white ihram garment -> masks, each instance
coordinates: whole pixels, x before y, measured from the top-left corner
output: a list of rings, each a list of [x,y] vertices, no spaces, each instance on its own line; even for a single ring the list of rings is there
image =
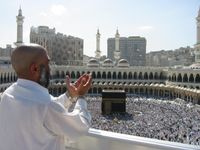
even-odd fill
[[[64,104],[69,108],[71,103],[65,94],[58,97],[54,97],[49,94],[47,89],[41,86],[37,83],[27,80],[22,79],[18,79],[17,82],[10,86],[2,95],[0,103],[0,150],[64,150],[64,137],[74,140],[87,133],[91,119],[91,117],[87,109],[87,105],[86,101],[82,98],[78,99],[73,112],[69,113],[67,109],[64,108]]]

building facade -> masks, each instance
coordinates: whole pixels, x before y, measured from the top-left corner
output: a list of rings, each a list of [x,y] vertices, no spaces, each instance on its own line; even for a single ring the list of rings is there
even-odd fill
[[[107,41],[107,57],[113,60],[113,62],[116,58],[115,54],[116,52],[120,52],[120,57],[121,59],[125,59],[129,62],[130,66],[145,66],[146,62],[146,39],[143,37],[136,36],[132,36],[127,38],[128,37],[121,37],[115,36],[115,38],[109,38]],[[120,44],[117,44],[118,43]]]
[[[0,48],[0,57],[10,57],[12,52],[14,48],[13,49],[11,45],[7,44],[6,47],[7,48]]]
[[[30,42],[32,43],[36,43],[46,48],[51,59],[51,61],[55,62],[55,64],[60,65],[73,65],[71,66],[78,65],[83,65],[83,39],[71,36],[67,36],[60,33],[56,33],[56,32],[55,28],[51,29],[49,27],[45,26],[40,26],[38,27],[33,27],[31,28],[30,37]]]
[[[10,57],[12,52],[14,49],[11,45],[7,44],[6,47],[7,48],[0,48],[0,69],[4,68],[8,68],[11,67],[11,57]]]
[[[92,65],[84,66],[79,66],[75,67],[71,66],[62,66],[52,65],[51,67],[52,77],[49,88],[50,93],[56,96],[66,91],[65,76],[70,75],[72,82],[76,81],[82,74],[87,73],[91,73],[92,75],[93,81],[91,89],[89,90],[89,94],[94,95],[101,95],[102,90],[106,89],[113,90],[125,90],[128,95],[138,95],[150,97],[160,97],[172,99],[179,98],[183,99],[188,102],[191,102],[195,104],[200,104],[200,75],[199,70],[190,68],[186,69],[179,69],[156,67],[143,67],[139,66],[135,67],[129,67],[122,64],[118,64],[118,66],[112,67],[107,66],[109,65],[99,66],[99,62],[94,62],[94,59],[89,62]],[[0,70],[0,92],[2,92],[14,82],[18,79],[16,74],[12,68],[6,68]],[[125,63],[122,60],[121,63]]]
[[[188,46],[189,47],[182,47],[178,49],[173,50],[169,50],[165,51],[165,50],[150,52],[146,54],[146,66],[156,66],[165,67],[182,66],[188,66],[194,63],[195,59],[194,61],[195,56],[194,53],[194,48],[192,48]]]

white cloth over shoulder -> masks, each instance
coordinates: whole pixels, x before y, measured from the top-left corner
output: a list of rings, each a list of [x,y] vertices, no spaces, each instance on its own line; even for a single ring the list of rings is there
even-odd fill
[[[1,98],[0,105],[0,150],[64,150],[64,136],[71,140],[75,140],[81,136],[86,134],[88,131],[91,119],[91,117],[87,109],[87,102],[83,99],[79,99],[76,104],[73,112],[69,113],[67,109],[63,107],[65,106],[70,107],[71,103],[64,94],[56,98],[49,95],[48,90],[36,83],[31,81],[22,79],[18,79],[17,82],[10,86],[3,94]]]

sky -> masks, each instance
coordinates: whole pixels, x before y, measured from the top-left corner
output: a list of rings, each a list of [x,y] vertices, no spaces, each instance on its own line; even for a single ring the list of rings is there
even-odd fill
[[[24,42],[29,42],[29,35],[31,26],[37,27],[43,25],[53,28],[55,27],[56,31],[68,35],[78,37],[84,39],[84,54],[90,56],[95,56],[96,44],[96,34],[98,27],[101,35],[100,46],[103,55],[107,55],[107,39],[115,36],[117,28],[121,37],[138,36],[145,37],[147,41],[147,45],[146,52],[165,50],[173,50],[182,47],[188,46],[193,47],[196,42],[196,19],[200,5],[200,0],[0,0],[0,11],[1,9],[0,18],[1,22],[0,27],[0,47],[6,47],[6,44],[13,44],[16,40],[16,16],[21,5],[23,16],[25,16],[23,27],[24,27],[24,31],[23,35]]]

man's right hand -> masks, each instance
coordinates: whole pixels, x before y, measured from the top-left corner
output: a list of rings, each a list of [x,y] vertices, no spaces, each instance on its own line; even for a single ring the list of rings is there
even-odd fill
[[[73,99],[73,97],[77,97],[82,96],[86,94],[90,88],[92,83],[92,79],[91,74],[83,74],[73,85],[70,81],[70,77],[68,76],[66,76],[66,84],[68,93]]]

